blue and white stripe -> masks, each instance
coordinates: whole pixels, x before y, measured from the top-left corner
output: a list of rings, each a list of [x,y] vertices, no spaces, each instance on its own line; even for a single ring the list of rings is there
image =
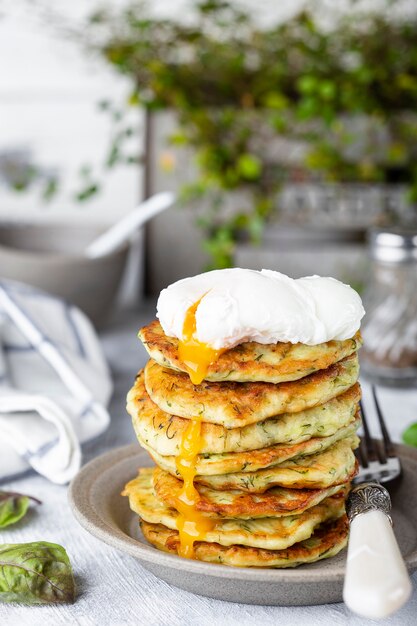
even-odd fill
[[[32,468],[57,483],[67,483],[78,471],[81,461],[80,444],[96,437],[108,427],[109,417],[106,407],[112,391],[110,374],[92,325],[82,312],[75,307],[57,298],[24,285],[7,281],[0,281],[0,480],[28,469]]]

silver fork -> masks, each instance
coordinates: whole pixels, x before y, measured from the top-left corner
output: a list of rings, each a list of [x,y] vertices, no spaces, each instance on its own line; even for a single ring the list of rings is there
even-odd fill
[[[365,412],[362,401],[360,403],[360,407],[363,429],[363,435],[360,442],[360,445],[356,452],[360,467],[358,475],[354,479],[353,483],[361,483],[367,481],[371,481],[383,483],[389,482],[399,477],[401,473],[400,459],[396,455],[395,448],[392,442],[385,424],[377,396],[375,386],[372,384],[372,393],[380,428],[383,439],[378,441],[371,438]]]
[[[350,526],[350,530],[343,597],[346,604],[350,609],[362,616],[374,619],[388,616],[400,608],[409,599],[412,589],[410,580],[392,528],[392,521],[390,516],[391,502],[388,490],[380,483],[389,483],[401,475],[401,465],[385,424],[374,385],[372,393],[383,440],[372,440],[364,409],[361,402],[362,421],[364,433],[356,453],[360,466],[359,473],[353,482],[357,485],[350,492],[346,505]]]

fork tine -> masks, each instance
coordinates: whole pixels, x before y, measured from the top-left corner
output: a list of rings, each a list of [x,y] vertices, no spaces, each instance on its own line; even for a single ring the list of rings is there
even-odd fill
[[[390,482],[397,478],[401,475],[401,467],[400,460],[396,454],[395,445],[391,442],[376,395],[376,391],[372,386],[372,392],[381,430],[383,436],[383,440],[374,440],[371,438],[370,431],[363,404],[360,401],[360,410],[362,418],[363,432],[361,438],[359,447],[355,452],[356,458],[360,465],[358,475],[352,482],[359,483],[365,481],[377,481],[383,483]]]
[[[395,451],[390,437],[387,429],[385,423],[376,393],[376,389],[374,385],[372,385],[372,392],[377,414],[383,438],[385,452],[388,457],[392,457],[395,456]]]
[[[362,418],[362,422],[364,433],[362,440],[364,443],[364,450],[361,450],[366,452],[367,461],[375,461],[379,460],[379,455],[372,439],[370,435],[368,424],[366,418],[364,407],[362,401],[360,401],[360,409]]]
[[[361,467],[366,468],[368,467],[368,459],[365,446],[364,441],[361,437],[360,440],[359,446],[355,451],[355,455]]]

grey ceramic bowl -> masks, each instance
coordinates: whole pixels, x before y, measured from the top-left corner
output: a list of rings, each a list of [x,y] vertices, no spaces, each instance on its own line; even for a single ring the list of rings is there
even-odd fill
[[[293,606],[332,603],[342,601],[346,551],[333,558],[292,569],[235,568],[185,559],[159,551],[146,542],[139,530],[138,517],[130,511],[127,499],[120,496],[123,486],[136,475],[138,466],[152,465],[150,458],[136,443],[107,453],[90,462],[79,473],[70,486],[69,494],[70,504],[76,518],[85,529],[106,543],[140,560],[143,566],[162,579],[176,586],[191,592],[223,600],[252,604]],[[394,528],[409,571],[417,569],[417,491],[415,487],[417,472],[417,450],[406,446],[397,446],[403,468],[403,478],[392,495]]]
[[[0,276],[29,284],[72,302],[83,310],[96,325],[101,325],[108,314],[116,295],[126,262],[128,250],[128,245],[123,246],[111,254],[97,259],[87,259],[82,253],[86,246],[102,232],[102,228],[92,225],[25,223],[10,223],[0,225]]]

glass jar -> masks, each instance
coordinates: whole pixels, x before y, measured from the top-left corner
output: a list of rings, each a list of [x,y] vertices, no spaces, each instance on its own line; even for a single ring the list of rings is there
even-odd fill
[[[361,353],[362,372],[368,377],[381,384],[396,385],[417,385],[417,230],[394,229],[386,230],[372,230],[369,235],[369,249],[371,261],[369,278],[367,288],[364,294],[364,303],[366,314],[362,330],[365,345]]]

